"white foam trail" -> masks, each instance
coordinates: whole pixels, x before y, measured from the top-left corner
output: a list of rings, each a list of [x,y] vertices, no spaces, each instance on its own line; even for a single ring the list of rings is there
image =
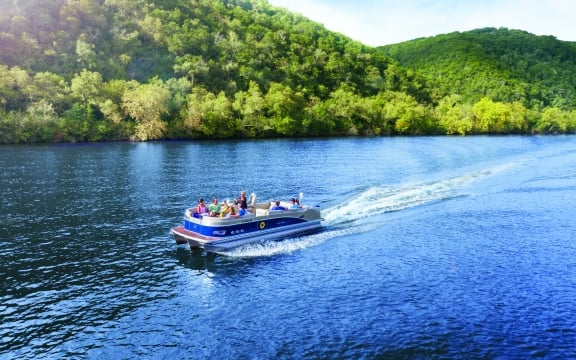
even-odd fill
[[[326,226],[345,223],[388,212],[397,211],[433,202],[461,196],[458,192],[465,186],[472,182],[488,176],[509,170],[513,164],[497,166],[493,168],[447,179],[443,179],[417,183],[388,186],[384,185],[372,187],[357,195],[351,199],[323,211]]]
[[[350,227],[324,231],[317,233],[279,241],[270,241],[254,244],[250,244],[229,250],[220,254],[232,257],[257,257],[268,256],[291,253],[300,250],[319,245],[327,240],[342,236],[368,231],[376,226],[374,225],[358,227]]]

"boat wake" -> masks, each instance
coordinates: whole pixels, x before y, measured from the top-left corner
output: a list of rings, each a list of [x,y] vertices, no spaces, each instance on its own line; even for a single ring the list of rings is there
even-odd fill
[[[468,195],[466,187],[474,182],[508,170],[515,165],[509,164],[473,172],[459,176],[422,182],[401,184],[392,186],[388,185],[373,186],[355,195],[351,198],[323,210],[324,224],[324,231],[281,241],[273,241],[247,245],[233,249],[222,254],[227,256],[238,257],[253,257],[268,256],[292,252],[318,245],[333,238],[369,231],[382,225],[373,218],[382,214],[404,210]]]
[[[375,225],[364,225],[366,226],[337,228],[327,230],[312,234],[304,235],[297,237],[280,241],[268,241],[241,246],[224,252],[219,252],[219,254],[231,257],[263,257],[289,253],[319,245],[330,239],[342,236],[352,235],[352,234],[364,232],[376,227]]]
[[[325,220],[325,226],[332,226],[359,220],[390,212],[394,212],[466,195],[464,188],[474,182],[495,174],[508,170],[511,166],[500,166],[446,179],[433,180],[425,182],[410,183],[391,186],[387,185],[375,186],[368,189],[343,202],[323,210],[323,216]]]

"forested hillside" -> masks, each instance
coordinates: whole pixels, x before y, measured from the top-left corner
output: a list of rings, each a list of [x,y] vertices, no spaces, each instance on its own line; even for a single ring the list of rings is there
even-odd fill
[[[459,94],[475,102],[485,95],[499,101],[520,101],[527,106],[557,106],[565,109],[576,108],[576,43],[560,41],[551,36],[536,36],[520,30],[486,28],[467,32],[446,34],[382,47],[385,53],[395,58],[402,65],[414,69],[440,88],[443,94]]]
[[[412,69],[425,78],[429,86],[436,88],[440,96],[449,96],[453,104],[465,104],[465,107],[487,99],[508,104],[517,103],[528,109],[538,112],[533,116],[542,115],[542,111],[558,120],[558,124],[541,122],[534,130],[563,132],[573,127],[573,116],[570,112],[576,108],[576,42],[561,41],[552,36],[536,36],[525,31],[502,28],[485,28],[466,32],[459,32],[418,39],[398,44],[384,46],[380,48],[383,52],[397,60],[401,65]]]
[[[272,6],[264,0],[8,0],[0,4],[0,143],[211,138],[253,138],[257,137],[480,133],[573,132],[576,128],[573,89],[537,70],[542,79],[521,78],[522,72],[512,73],[510,64],[524,57],[520,47],[515,58],[498,56],[488,57],[494,64],[482,92],[460,77],[465,68],[448,63],[451,80],[443,83],[424,62],[437,56],[436,65],[442,58],[432,44],[427,54],[407,48],[370,48],[298,15]],[[555,70],[575,82],[574,57],[566,57]],[[443,55],[457,63],[465,53],[452,48]],[[550,55],[549,49],[532,41],[530,49]],[[532,58],[525,58],[528,68],[549,67],[541,61],[534,64]],[[574,46],[551,39],[561,52]],[[514,87],[516,96],[510,95],[507,87]],[[401,66],[386,53],[398,58]]]
[[[259,0],[218,1],[214,0],[58,0],[48,1],[15,0],[3,4],[0,22],[0,90],[1,142],[72,141],[122,139],[207,138],[290,136],[318,136],[392,133],[394,124],[376,117],[383,96],[425,103],[429,99],[421,85],[379,51],[328,31],[318,24]]]

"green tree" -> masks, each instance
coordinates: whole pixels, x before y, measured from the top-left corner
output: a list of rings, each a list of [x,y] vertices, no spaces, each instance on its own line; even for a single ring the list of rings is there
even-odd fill
[[[42,100],[53,105],[56,112],[61,114],[66,107],[69,106],[69,102],[68,97],[70,93],[70,86],[62,76],[48,72],[42,72],[35,74],[31,82],[27,85],[23,91],[33,103]]]
[[[97,104],[99,102],[103,84],[101,74],[97,72],[92,72],[84,69],[72,79],[70,88],[73,98],[79,100],[84,108],[85,114],[85,119],[88,120],[92,119],[92,109],[91,105]]]
[[[9,67],[0,64],[0,108],[5,111],[16,110],[24,110],[28,104],[28,100],[24,95],[24,89],[29,86],[31,79],[27,72],[17,67],[7,68]]]
[[[97,55],[94,50],[95,46],[89,43],[85,40],[85,36],[84,35],[77,39],[76,46],[76,53],[78,57],[78,61],[82,66],[84,68],[91,69],[96,67],[96,63]]]
[[[485,97],[473,105],[472,109],[475,120],[475,130],[481,133],[501,133],[505,132],[507,119],[510,117],[510,109],[504,104],[499,102],[495,102],[489,98]]]
[[[403,92],[391,91],[386,91],[383,95],[385,99],[385,104],[383,110],[385,119],[394,124],[394,130],[399,134],[414,134],[425,133],[426,127],[425,123],[426,119],[426,109],[421,105],[411,96]]]
[[[272,83],[270,88],[264,97],[266,107],[268,116],[276,133],[287,136],[294,136],[298,134],[301,128],[301,116],[305,103],[302,95],[296,92],[288,86],[277,83]]]
[[[171,78],[166,81],[166,85],[171,93],[169,104],[169,113],[172,117],[176,117],[183,108],[185,108],[188,101],[188,96],[190,95],[192,87],[192,83],[186,78]]]
[[[452,96],[447,96],[441,99],[436,109],[436,115],[440,127],[449,135],[457,134],[462,135],[466,135],[471,133],[473,129],[473,117],[470,105],[461,103],[461,97],[457,95],[450,95]]]
[[[333,130],[335,125],[332,117],[329,112],[327,104],[317,97],[313,97],[308,103],[304,110],[304,115],[302,123],[303,132],[310,136],[328,136],[333,135]]]
[[[354,93],[353,90],[345,86],[344,86],[331,93],[331,94],[329,99],[325,101],[327,113],[330,119],[329,121],[333,123],[333,130],[336,134],[343,135],[357,135],[357,129],[354,124],[354,120],[356,113],[359,96]]]
[[[568,132],[573,134],[576,133],[576,110],[571,110],[573,111],[570,111],[567,118],[568,126],[567,130]]]
[[[127,90],[122,97],[122,108],[126,114],[136,121],[135,138],[144,141],[161,139],[167,128],[166,122],[162,119],[162,115],[167,113],[170,95],[169,91],[161,80],[155,79],[152,82],[140,85],[132,89]]]
[[[269,130],[265,115],[266,109],[265,99],[257,83],[251,80],[248,90],[246,92],[242,91],[236,93],[233,105],[233,109],[238,113],[241,120],[241,127],[244,133],[250,136],[260,136],[264,131]]]
[[[555,107],[547,107],[543,112],[540,119],[536,125],[536,131],[543,133],[553,134],[554,133],[565,133],[568,128],[570,115],[566,112],[559,109]]]
[[[507,105],[509,108],[509,117],[507,120],[507,124],[508,124],[506,132],[509,133],[524,133],[528,128],[528,122],[527,120],[528,112],[524,105],[519,101],[515,101]]]
[[[176,59],[177,63],[174,67],[174,69],[177,73],[185,75],[190,82],[192,88],[194,87],[196,79],[199,77],[204,76],[209,72],[209,67],[201,55],[195,56],[187,54],[183,56]]]
[[[52,105],[44,100],[41,100],[30,105],[25,113],[19,118],[17,129],[17,142],[29,143],[50,141],[56,131],[57,117]]]
[[[124,93],[129,89],[136,88],[139,84],[135,81],[113,80],[103,84],[101,89],[102,96],[98,106],[100,110],[108,121],[114,124],[118,124],[125,119],[122,110],[122,101]]]
[[[10,112],[7,113],[0,109],[0,144],[12,144],[17,143],[16,129],[16,125],[18,121],[18,118],[22,118],[20,113]]]
[[[207,137],[225,138],[235,136],[237,129],[237,125],[232,116],[232,105],[223,91],[216,95],[202,88],[195,87],[189,98],[185,124],[194,131]]]

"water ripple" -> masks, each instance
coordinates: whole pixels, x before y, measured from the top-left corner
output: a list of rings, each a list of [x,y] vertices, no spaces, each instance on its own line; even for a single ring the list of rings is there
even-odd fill
[[[284,140],[280,141],[82,145],[3,148],[0,157],[1,179],[0,256],[4,264],[0,269],[0,358],[34,359],[39,358],[307,358],[576,358],[575,258],[573,207],[575,169],[573,137],[512,137],[422,138]],[[169,234],[170,227],[180,222],[182,211],[200,196],[236,194],[239,189],[258,190],[261,196],[285,198],[304,190],[307,201],[323,205],[326,226],[318,233],[240,248],[223,255],[214,255],[175,245]],[[241,177],[219,176],[217,181],[196,181],[199,174],[241,174]]]

